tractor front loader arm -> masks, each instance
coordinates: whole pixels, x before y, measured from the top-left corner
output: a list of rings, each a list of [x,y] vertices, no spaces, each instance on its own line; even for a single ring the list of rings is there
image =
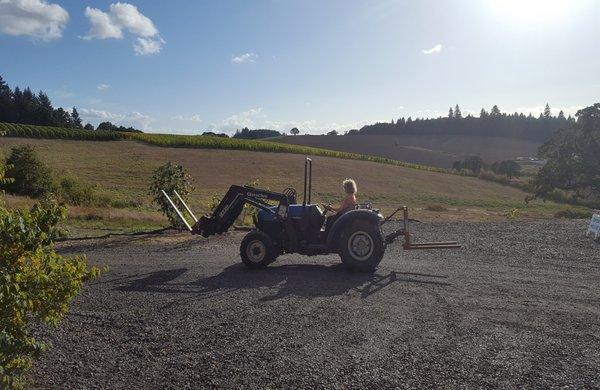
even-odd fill
[[[226,194],[211,214],[202,216],[199,220],[196,219],[189,208],[177,193],[175,193],[180,201],[193,218],[196,223],[192,226],[189,225],[175,204],[163,190],[163,193],[171,205],[188,228],[192,234],[198,234],[204,237],[222,233],[229,229],[241,213],[245,204],[247,203],[264,210],[275,213],[280,213],[281,207],[285,207],[287,213],[287,207],[289,203],[288,195],[269,191],[248,186],[244,186],[232,185],[229,189]],[[279,205],[276,211],[272,211],[272,206],[266,201],[278,201]]]

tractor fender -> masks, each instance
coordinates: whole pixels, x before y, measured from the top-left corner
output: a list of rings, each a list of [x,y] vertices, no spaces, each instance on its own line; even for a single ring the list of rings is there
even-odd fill
[[[329,230],[327,237],[327,248],[332,249],[337,243],[333,241],[339,236],[346,226],[348,226],[357,220],[365,220],[378,225],[383,221],[383,216],[380,214],[370,210],[360,209],[352,210],[345,213],[337,219]]]

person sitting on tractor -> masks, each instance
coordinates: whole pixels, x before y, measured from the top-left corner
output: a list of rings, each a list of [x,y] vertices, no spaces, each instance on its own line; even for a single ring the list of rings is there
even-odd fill
[[[351,210],[355,208],[358,203],[355,195],[357,191],[357,187],[356,182],[352,179],[345,179],[342,184],[343,184],[343,188],[346,195],[339,207],[334,207],[330,204],[326,205],[325,208],[326,211],[332,211],[336,213],[329,217],[327,223],[329,226],[333,221],[333,219],[340,216],[346,212]]]

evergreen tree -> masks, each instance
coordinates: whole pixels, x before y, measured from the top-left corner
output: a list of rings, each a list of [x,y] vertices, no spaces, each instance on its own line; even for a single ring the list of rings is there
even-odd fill
[[[490,117],[497,118],[501,116],[501,113],[499,107],[496,105],[494,105],[491,110],[490,113]]]
[[[564,121],[566,120],[563,110],[560,110],[558,115],[557,119]]]
[[[449,109],[448,118],[453,119],[454,117],[454,112],[451,106]]]
[[[76,109],[76,107],[73,107],[71,115],[71,121],[72,127],[77,128],[82,128],[82,122],[78,112]]]
[[[458,104],[455,107],[454,111],[454,115],[456,119],[462,119],[462,114]]]
[[[36,119],[37,123],[35,124],[43,125],[54,124],[53,119],[53,115],[54,109],[48,96],[44,92],[40,91],[38,95],[38,99],[39,103],[37,111]]]
[[[547,103],[544,109],[543,113],[543,117],[544,119],[548,119],[551,118],[551,109],[548,103]]]
[[[10,88],[0,75],[0,122],[12,122],[12,118],[14,113],[13,111],[12,92]]]
[[[482,108],[480,112],[480,116],[478,116],[482,119],[484,119],[488,117],[489,115],[485,109],[486,108]]]

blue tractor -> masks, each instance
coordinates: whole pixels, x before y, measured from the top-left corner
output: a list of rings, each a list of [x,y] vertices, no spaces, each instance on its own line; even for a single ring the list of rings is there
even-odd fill
[[[210,215],[203,216],[198,220],[180,196],[175,192],[177,198],[191,216],[195,223],[191,226],[168,194],[163,193],[191,233],[205,237],[226,232],[242,212],[244,205],[249,204],[257,208],[258,212],[254,216],[254,227],[243,239],[240,246],[240,256],[243,263],[250,268],[263,268],[274,262],[280,255],[287,253],[297,253],[310,256],[336,253],[340,255],[342,262],[351,270],[369,272],[376,269],[383,257],[386,247],[401,235],[405,238],[404,249],[426,249],[457,248],[461,247],[455,242],[411,243],[408,227],[409,220],[406,206],[399,208],[386,218],[369,204],[358,205],[355,209],[340,215],[327,216],[327,209],[311,203],[312,175],[312,160],[306,157],[304,169],[304,188],[302,204],[296,201],[296,190],[289,188],[280,193],[247,186],[232,185],[222,200]],[[404,222],[402,227],[387,235],[382,233],[382,226],[401,210],[404,211]]]

